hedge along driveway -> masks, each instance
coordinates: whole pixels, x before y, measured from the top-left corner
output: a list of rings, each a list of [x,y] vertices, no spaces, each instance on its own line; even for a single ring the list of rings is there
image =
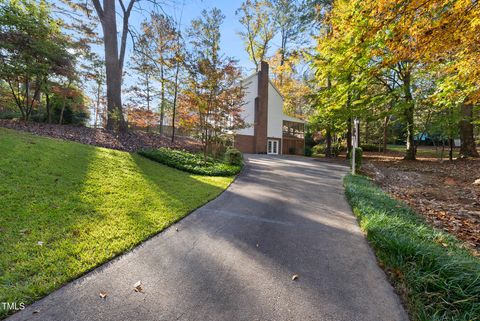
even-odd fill
[[[235,175],[239,173],[242,167],[241,165],[237,165],[227,164],[209,157],[205,160],[204,154],[195,154],[185,151],[177,150],[166,148],[161,148],[157,149],[147,149],[139,151],[139,154],[150,159],[165,165],[195,174],[213,176],[226,176]]]
[[[387,270],[394,285],[403,296],[413,320],[466,320],[480,320],[480,260],[470,254],[456,238],[442,231],[437,230],[426,223],[423,219],[402,203],[391,198],[365,177],[357,176],[347,176],[345,180],[346,196],[359,220],[361,225],[374,249],[381,265]]]
[[[20,132],[0,128],[0,302],[32,302],[91,269],[138,244],[147,238],[157,233],[221,193],[232,181],[234,177],[208,177],[191,175],[151,161],[138,155],[53,139],[43,138]],[[0,317],[9,313],[1,305]]]

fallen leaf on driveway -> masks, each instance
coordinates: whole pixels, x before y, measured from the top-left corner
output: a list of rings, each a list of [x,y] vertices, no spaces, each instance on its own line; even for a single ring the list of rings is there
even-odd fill
[[[143,292],[143,290],[142,286],[141,281],[139,281],[135,283],[134,286],[134,291],[137,292]]]
[[[105,299],[107,297],[107,293],[103,291],[99,293],[100,298]]]
[[[298,280],[299,278],[300,277],[296,274],[295,273],[292,277],[292,281]]]
[[[40,312],[40,310],[36,309],[38,310],[34,310],[32,313],[32,314],[36,314]]]

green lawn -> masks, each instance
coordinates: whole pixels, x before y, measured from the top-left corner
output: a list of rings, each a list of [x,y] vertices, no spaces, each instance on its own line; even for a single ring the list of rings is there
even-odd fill
[[[39,137],[24,133],[0,128],[0,302],[30,303],[98,265],[131,248],[175,222],[220,193],[231,183],[234,177],[214,177],[196,176],[158,164],[138,155],[53,139]],[[0,304],[0,317],[8,314]]]
[[[436,150],[434,146],[417,146],[417,157],[436,158],[440,158],[442,155],[442,149],[440,145]],[[392,151],[404,153],[406,149],[406,145],[387,145],[387,150]],[[443,155],[443,159],[448,159],[449,155],[449,148],[450,147],[446,146]],[[455,158],[459,156],[459,148],[454,148],[453,153],[453,157]]]
[[[393,283],[406,302],[407,307],[413,320],[444,321],[448,320],[455,321],[480,320],[480,259],[471,255],[455,237],[431,227],[423,219],[402,203],[391,198],[365,177],[348,175],[344,182],[347,196],[352,208],[376,253],[380,264],[388,272]]]

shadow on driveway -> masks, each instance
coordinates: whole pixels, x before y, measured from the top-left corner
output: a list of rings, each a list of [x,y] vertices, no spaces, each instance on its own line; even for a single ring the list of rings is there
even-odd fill
[[[408,320],[399,300],[380,269],[344,197],[341,179],[348,169],[342,165],[312,161],[308,158],[253,156],[249,156],[246,170],[220,197],[199,209],[183,220],[134,250],[57,291],[23,311],[12,316],[10,320],[200,320],[346,320],[385,321]],[[143,293],[134,292],[133,285],[140,280],[144,289]],[[107,299],[99,298],[99,291],[107,291]],[[299,274],[299,280],[292,281],[293,274]]]

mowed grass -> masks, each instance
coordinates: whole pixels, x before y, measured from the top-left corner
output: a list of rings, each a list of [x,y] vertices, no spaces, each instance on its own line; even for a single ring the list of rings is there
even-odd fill
[[[416,157],[434,158],[438,158],[442,157],[442,148],[440,145],[437,149],[433,146],[417,146],[417,152]],[[404,153],[406,149],[406,145],[387,145],[387,150],[402,153]],[[445,145],[445,149],[443,152],[443,158],[448,160],[449,154],[449,147]],[[454,148],[453,153],[453,158],[459,157],[459,148]]]
[[[394,285],[403,297],[413,320],[422,320],[429,321],[440,320],[444,321],[449,320],[455,321],[480,320],[480,259],[471,255],[456,238],[444,232],[435,229],[426,223],[423,219],[402,203],[391,198],[365,177],[348,175],[344,180],[346,195],[368,239],[375,251],[380,264],[387,270]]]
[[[0,128],[0,302],[31,303],[78,276],[136,245],[180,219],[196,208],[219,195],[232,181],[234,177],[206,177],[191,175],[151,161],[138,155],[53,139],[39,137],[24,133]],[[0,317],[9,313],[0,304]]]

